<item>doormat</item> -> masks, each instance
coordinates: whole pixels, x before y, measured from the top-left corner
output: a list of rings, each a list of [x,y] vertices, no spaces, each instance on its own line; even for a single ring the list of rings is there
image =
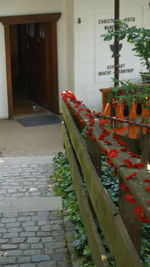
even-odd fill
[[[61,120],[54,115],[45,115],[43,116],[26,117],[17,119],[18,123],[19,122],[25,127],[39,126],[44,125],[55,124],[60,123]]]

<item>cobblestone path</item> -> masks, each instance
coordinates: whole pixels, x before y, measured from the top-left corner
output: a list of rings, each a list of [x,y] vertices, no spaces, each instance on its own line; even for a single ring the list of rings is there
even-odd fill
[[[50,176],[52,175],[52,156],[44,156],[40,157],[20,157],[0,158],[0,266],[15,267],[71,267],[65,236],[64,223],[61,211],[62,207],[61,198],[55,196]]]

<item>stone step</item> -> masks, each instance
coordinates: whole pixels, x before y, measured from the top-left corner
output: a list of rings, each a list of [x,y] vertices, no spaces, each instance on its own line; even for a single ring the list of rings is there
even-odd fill
[[[53,158],[55,155],[55,153],[53,153],[47,156],[28,156],[12,157],[0,157],[0,165],[3,164],[1,165],[7,164],[5,165],[12,164],[16,164],[14,165],[21,164],[49,164],[47,163],[52,164],[53,162]]]
[[[38,211],[45,210],[49,211],[58,210],[62,210],[62,199],[61,197],[57,197],[53,196],[55,197],[31,197],[13,198],[6,198],[1,200],[0,203],[0,212],[17,212],[34,211]]]

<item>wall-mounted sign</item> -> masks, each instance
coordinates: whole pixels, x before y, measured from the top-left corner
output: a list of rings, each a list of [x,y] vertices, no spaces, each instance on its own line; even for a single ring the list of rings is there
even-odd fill
[[[114,26],[114,20],[112,16],[112,12],[105,10],[100,14],[95,15],[95,79],[96,83],[106,83],[111,82],[114,75],[114,41],[104,41],[102,35],[106,33],[108,29],[112,29]],[[120,64],[119,67],[120,79],[129,80],[135,80],[139,77],[139,73],[141,70],[141,66],[139,60],[139,58],[135,56],[132,50],[133,46],[125,40],[120,42],[119,47]],[[136,25],[141,26],[142,20],[142,10],[134,8],[132,12],[130,10],[125,12],[121,17],[131,26]]]

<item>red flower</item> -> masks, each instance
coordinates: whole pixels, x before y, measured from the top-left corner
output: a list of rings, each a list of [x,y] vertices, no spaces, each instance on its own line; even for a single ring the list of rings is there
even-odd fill
[[[119,152],[117,149],[112,149],[108,152],[108,156],[111,158],[118,156]]]
[[[92,113],[90,109],[86,108],[86,112],[91,113]]]
[[[142,206],[136,206],[134,209],[135,213],[139,216],[141,216],[144,212],[142,208],[140,207]]]
[[[103,140],[106,136],[106,134],[101,134],[98,138],[98,140]]]
[[[108,164],[112,167],[114,167],[114,165],[110,159],[108,157],[106,160]]]
[[[119,188],[127,192],[129,192],[130,191],[128,187],[127,188],[126,184],[122,183],[119,185]]]
[[[100,149],[100,151],[101,151],[106,155],[108,155],[108,151],[105,149]]]
[[[141,216],[139,217],[143,223],[149,222],[149,219],[145,216]]]
[[[80,105],[81,104],[76,104],[74,107],[74,108],[78,108]]]
[[[110,133],[110,131],[106,130],[108,129],[103,128],[103,133],[107,135],[111,134]]]
[[[136,168],[143,168],[145,165],[142,163],[135,163],[134,166]]]
[[[114,175],[117,175],[118,171],[116,166],[114,166]]]
[[[79,107],[78,112],[84,111],[84,108],[80,108]]]
[[[150,198],[148,201],[147,199],[147,204],[150,205]]]
[[[91,140],[96,141],[96,138],[94,136],[90,136],[90,138]]]
[[[138,173],[134,173],[129,175],[124,179],[128,180],[131,179],[136,176],[138,175]]]
[[[95,124],[95,120],[92,116],[89,120],[89,126],[93,126]]]
[[[86,132],[86,134],[90,134],[88,135],[92,134],[93,130],[93,128],[89,128]]]
[[[110,145],[111,145],[113,144],[109,141],[108,140],[104,140],[104,143]]]
[[[79,121],[79,123],[84,125],[86,123],[83,121]]]
[[[124,147],[120,149],[120,150],[124,152],[128,151],[128,148]]]
[[[113,139],[117,140],[118,144],[122,146],[126,146],[125,142],[121,140],[118,136],[114,135],[113,134]]]
[[[135,154],[131,152],[128,152],[128,154],[136,158],[140,158],[140,156]]]
[[[103,119],[99,119],[99,126],[101,127],[105,126],[105,125],[107,121]]]
[[[129,168],[133,167],[133,163],[128,159],[125,159],[124,161],[125,165]]]
[[[123,197],[130,203],[136,203],[135,199],[134,199],[133,195],[129,194],[128,194]]]
[[[150,192],[150,186],[147,186],[145,190],[148,192]]]
[[[150,182],[150,178],[145,178],[144,181],[146,182]]]

